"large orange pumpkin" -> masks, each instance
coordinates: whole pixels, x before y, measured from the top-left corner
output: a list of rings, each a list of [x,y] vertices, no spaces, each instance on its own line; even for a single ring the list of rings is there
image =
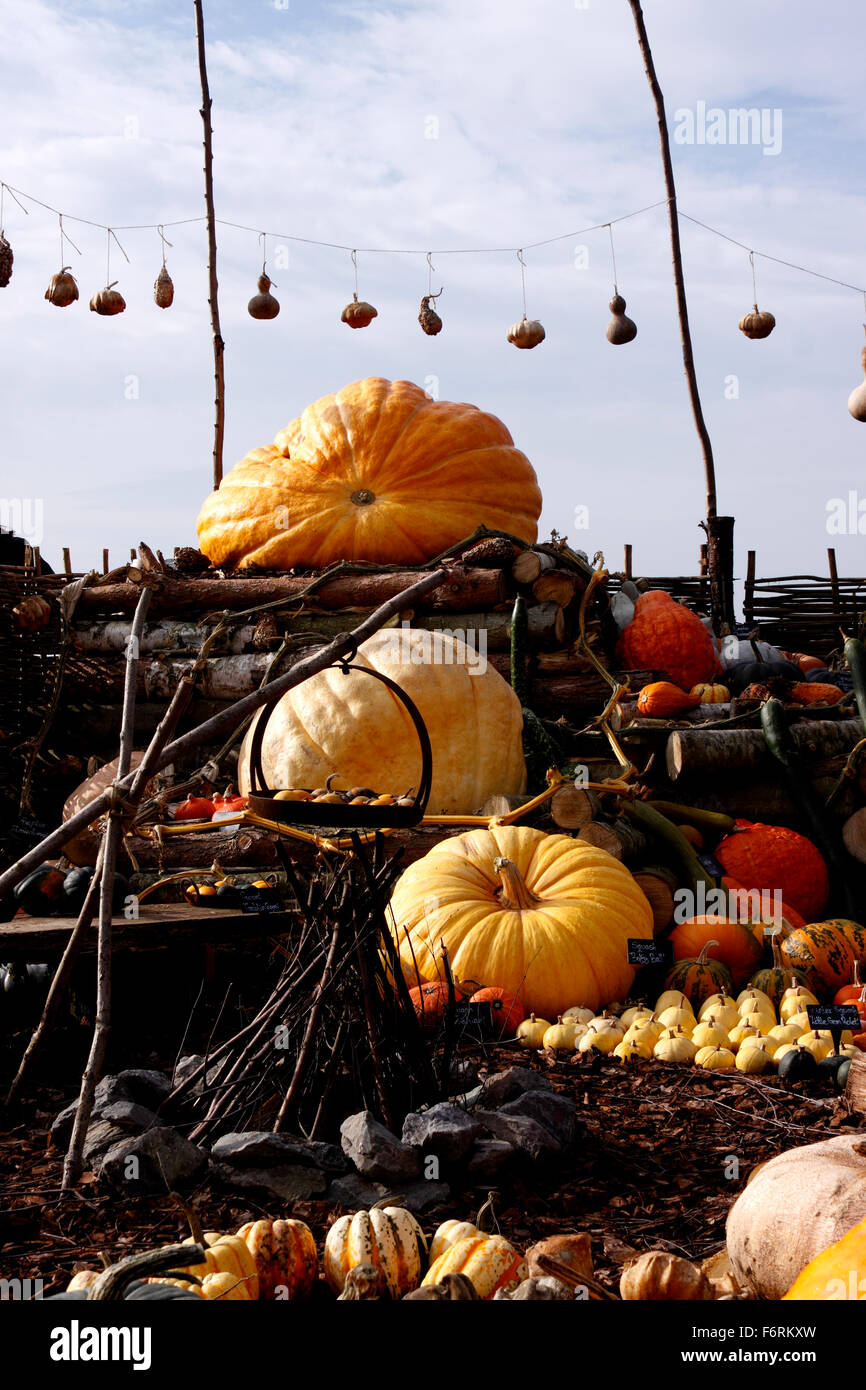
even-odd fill
[[[408,982],[414,984],[416,967],[423,979],[437,980],[442,947],[446,946],[454,975],[462,979],[495,979],[500,988],[518,995],[525,1009],[545,1018],[554,1018],[578,1001],[596,1010],[614,1000],[625,999],[635,976],[627,958],[627,938],[652,938],[652,913],[649,903],[627,869],[606,852],[563,835],[551,835],[527,827],[493,826],[440,842],[421,859],[409,865],[395,886],[391,902],[395,936]]]
[[[840,988],[851,981],[856,962],[861,968],[866,965],[866,928],[848,919],[832,919],[824,922],[813,922],[788,934],[781,944],[781,956],[789,968],[803,974],[809,987],[816,993],[832,999]]]
[[[670,936],[675,961],[698,958],[704,950],[710,959],[721,961],[729,970],[734,983],[738,987],[747,980],[758,964],[763,951],[762,928],[759,924],[749,925],[720,916],[695,916],[677,925]]]
[[[474,813],[493,793],[521,794],[526,787],[521,705],[508,683],[491,665],[471,662],[472,649],[445,633],[431,633],[416,629],[383,629],[360,646],[353,664],[370,667],[394,680],[417,705],[432,741],[433,771],[428,813]],[[284,694],[269,720],[262,743],[262,767],[266,783],[273,788],[321,788],[329,775],[334,774],[338,788],[366,787],[398,795],[419,784],[422,760],[417,735],[403,704],[381,681],[332,666]],[[251,725],[239,754],[238,779],[242,795],[250,793],[249,755],[253,729]],[[440,644],[431,649],[431,636]]]
[[[664,670],[676,685],[686,692],[701,682],[705,682],[723,669],[708,632],[698,616],[689,609],[677,603],[666,592],[650,590],[636,601],[633,620],[623,629],[616,655],[623,666],[630,669],[651,668]]]
[[[213,564],[240,568],[253,564],[281,568],[299,565],[323,566],[337,560],[414,564],[424,562],[483,525],[535,542],[542,501],[534,470],[501,421],[472,405],[434,400],[412,382],[372,377],[353,383],[314,402],[276,436],[274,444],[253,450],[224,477],[218,490],[205,501],[198,519],[199,545]]]
[[[772,892],[779,889],[785,902],[790,904],[807,922],[817,920],[825,908],[829,894],[829,877],[823,857],[810,840],[793,830],[739,819],[734,830],[723,839],[715,850],[715,855],[727,873],[746,889]]]

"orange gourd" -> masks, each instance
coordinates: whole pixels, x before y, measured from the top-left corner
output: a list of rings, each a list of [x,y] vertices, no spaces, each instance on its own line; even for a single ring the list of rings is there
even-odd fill
[[[808,922],[818,920],[826,905],[829,895],[829,879],[826,864],[818,849],[804,836],[788,828],[736,820],[736,829],[722,839],[714,854],[727,874],[748,890],[780,891],[784,900]]]
[[[650,590],[636,601],[633,619],[622,632],[616,654],[622,666],[631,669],[653,668],[664,670],[684,692],[701,682],[708,681],[721,670],[721,664],[708,632],[698,616],[663,592]]]
[[[525,1011],[516,994],[498,987],[485,987],[470,995],[469,1003],[490,1003],[494,1033],[498,1036],[512,1036],[525,1018]]]
[[[813,670],[822,669],[826,666],[826,662],[815,656],[803,653],[795,653],[790,654],[789,659],[805,674]]]
[[[818,682],[804,682],[796,682],[791,688],[791,697],[794,702],[807,705],[820,703],[831,705],[838,703],[842,698],[844,693],[841,688],[833,684]]]
[[[839,1005],[859,1001],[861,997],[864,984],[860,978],[860,967],[859,960],[855,960],[854,964],[852,981],[838,989],[834,997],[834,1004]]]
[[[253,450],[224,477],[218,490],[205,501],[198,519],[199,545],[214,565],[238,568],[255,564],[284,569],[296,565],[323,566],[338,560],[412,564],[422,563],[474,531],[479,524],[509,532],[531,543],[536,539],[542,499],[533,468],[500,419],[466,403],[434,401],[420,386],[371,376],[312,403],[267,446]]]
[[[762,953],[762,944],[749,925],[720,916],[697,916],[675,926],[670,936],[675,962],[700,956],[703,950],[710,959],[722,962],[730,972],[734,985],[739,986],[747,980],[758,964]]]
[[[638,711],[645,716],[664,718],[674,717],[685,710],[693,708],[701,702],[699,698],[688,694],[677,686],[669,682],[662,681],[648,684],[641,689],[637,703]]]
[[[782,957],[788,967],[802,973],[811,989],[820,996],[832,996],[852,979],[855,961],[862,966],[866,961],[866,928],[848,919],[833,919],[822,922],[813,922],[788,934],[781,946]]]

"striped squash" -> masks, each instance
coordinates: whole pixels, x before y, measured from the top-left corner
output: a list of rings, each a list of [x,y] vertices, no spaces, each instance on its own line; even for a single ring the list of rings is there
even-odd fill
[[[527,1277],[527,1267],[519,1251],[501,1236],[476,1231],[475,1235],[458,1240],[433,1261],[423,1281],[424,1285],[438,1284],[446,1274],[462,1274],[470,1280],[480,1299],[491,1300],[498,1290],[510,1291]]]
[[[318,1259],[315,1239],[309,1227],[301,1220],[262,1219],[242,1226],[236,1234],[243,1240],[255,1261],[259,1278],[259,1299],[272,1301],[276,1298],[292,1300],[306,1297],[318,1278]]]
[[[698,1007],[715,994],[726,994],[734,988],[730,970],[723,962],[709,957],[709,949],[719,944],[713,940],[706,940],[696,957],[688,957],[677,960],[665,980],[665,990],[677,990],[686,996],[693,1006]]]
[[[788,934],[781,944],[781,955],[788,968],[802,974],[810,988],[817,994],[833,997],[837,990],[852,980],[855,962],[866,965],[866,928],[848,919],[832,919],[822,922],[815,922]]]
[[[201,1293],[204,1298],[216,1297],[247,1301],[259,1299],[259,1280],[255,1261],[243,1240],[236,1236],[205,1231],[197,1241],[207,1250],[206,1261],[202,1264],[179,1268],[180,1273],[194,1275],[202,1281]],[[169,1283],[199,1293],[199,1287],[181,1279],[170,1279],[155,1277],[147,1279],[146,1283]],[[210,1276],[223,1275],[230,1276],[229,1280],[212,1285]],[[230,1286],[233,1290],[227,1295],[225,1291]]]
[[[328,1283],[336,1293],[342,1292],[348,1271],[361,1264],[369,1264],[381,1271],[391,1299],[399,1299],[419,1286],[427,1254],[427,1244],[420,1226],[408,1210],[396,1207],[375,1208],[341,1217],[330,1228],[326,1237],[324,1251],[324,1270]]]
[[[452,1219],[440,1224],[434,1233],[429,1248],[429,1257],[431,1265],[443,1254],[459,1241],[466,1238],[471,1238],[483,1234],[478,1225],[468,1221],[461,1221]]]

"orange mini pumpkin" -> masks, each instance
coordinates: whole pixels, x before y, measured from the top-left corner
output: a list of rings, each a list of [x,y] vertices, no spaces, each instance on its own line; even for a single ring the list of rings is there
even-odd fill
[[[719,683],[699,683],[691,689],[690,694],[695,697],[703,704],[716,704],[729,702],[731,697],[728,687]]]
[[[633,619],[622,632],[617,651],[618,660],[627,669],[654,668],[664,670],[683,691],[690,690],[695,684],[708,681],[721,670],[721,664],[709,634],[697,614],[675,601],[666,592],[650,590],[637,600]]]
[[[785,902],[790,904],[807,922],[819,919],[829,898],[829,877],[824,859],[816,847],[804,836],[788,828],[737,820],[735,829],[722,840],[715,850],[715,856],[726,872],[748,890],[780,891]]]
[[[645,716],[664,718],[674,717],[686,710],[693,708],[701,702],[699,698],[689,694],[670,682],[661,681],[651,683],[643,687],[639,694],[637,703],[638,711]]]
[[[535,540],[542,499],[533,468],[500,419],[469,404],[434,400],[412,382],[372,377],[351,384],[314,402],[274,438],[274,444],[253,450],[224,477],[218,490],[205,501],[198,519],[199,545],[212,564],[238,568],[255,564],[283,569],[298,565],[323,566],[338,560],[412,564],[422,563],[475,530],[479,524],[509,532],[530,543]]]

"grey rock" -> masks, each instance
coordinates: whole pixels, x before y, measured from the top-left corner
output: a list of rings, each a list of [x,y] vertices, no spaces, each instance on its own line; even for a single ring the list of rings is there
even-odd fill
[[[146,1072],[124,1072],[103,1077],[95,1088],[91,1125],[103,1117],[108,1109],[116,1105],[131,1105],[151,1111],[154,1104],[158,1104],[163,1096],[155,1092],[155,1086],[138,1085],[134,1080],[131,1085],[128,1078],[141,1076],[156,1077],[162,1074]],[[68,1148],[79,1103],[77,1097],[55,1117],[50,1132],[52,1144],[64,1150]],[[138,1128],[146,1128],[143,1124]],[[167,1078],[163,1078],[167,1085]]]
[[[252,1190],[264,1194],[277,1202],[290,1203],[325,1194],[329,1180],[319,1169],[285,1163],[274,1167],[238,1168],[230,1165],[212,1161],[210,1165],[210,1175],[231,1191]]]
[[[126,1069],[117,1074],[116,1080],[122,1083],[128,1091],[133,1101],[140,1105],[150,1108],[156,1108],[166,1099],[173,1089],[172,1081],[163,1072],[147,1069]]]
[[[138,1135],[128,1137],[112,1146],[103,1157],[98,1171],[100,1175],[118,1190],[133,1194],[171,1190],[188,1184],[200,1173],[207,1161],[206,1154],[169,1126],[155,1126]]]
[[[536,1121],[546,1129],[567,1149],[575,1139],[577,1108],[573,1100],[553,1092],[538,1090],[527,1092],[502,1106],[498,1113],[504,1116],[526,1116]]]
[[[341,1126],[341,1141],[343,1152],[363,1177],[376,1181],[380,1180],[391,1183],[417,1177],[420,1172],[420,1160],[417,1154],[388,1130],[368,1110],[351,1115]]]
[[[497,1177],[508,1162],[513,1158],[515,1151],[511,1143],[502,1139],[485,1138],[476,1141],[469,1153],[464,1169],[467,1179],[475,1178],[481,1181],[491,1180]]]
[[[328,1189],[328,1200],[352,1210],[367,1209],[387,1197],[392,1197],[391,1205],[402,1207],[418,1215],[444,1203],[450,1198],[451,1190],[447,1183],[439,1181],[425,1181],[406,1183],[396,1188],[365,1180],[355,1173],[333,1180]]]
[[[532,1069],[520,1066],[514,1066],[504,1071],[488,1076],[483,1084],[482,1103],[486,1108],[496,1108],[527,1092],[540,1090],[552,1092],[553,1088],[547,1078]]]
[[[563,1145],[538,1121],[526,1115],[505,1115],[500,1112],[476,1111],[475,1116],[490,1135],[508,1143],[526,1160],[533,1162],[543,1162],[562,1158],[564,1151]]]
[[[90,1167],[97,1161],[115,1144],[123,1140],[130,1134],[140,1133],[159,1124],[157,1118],[152,1111],[128,1101],[117,1101],[96,1112],[88,1128],[83,1149],[83,1160]]]
[[[446,1162],[458,1162],[469,1150],[480,1132],[480,1125],[462,1109],[450,1103],[442,1102],[421,1113],[411,1113],[405,1117],[402,1133],[403,1142],[418,1150],[423,1157],[434,1155]]]
[[[214,1160],[236,1167],[271,1167],[285,1163],[317,1168],[328,1173],[345,1173],[349,1167],[348,1161],[340,1149],[334,1145],[306,1140],[295,1136],[254,1131],[227,1134],[216,1140],[211,1150]]]

